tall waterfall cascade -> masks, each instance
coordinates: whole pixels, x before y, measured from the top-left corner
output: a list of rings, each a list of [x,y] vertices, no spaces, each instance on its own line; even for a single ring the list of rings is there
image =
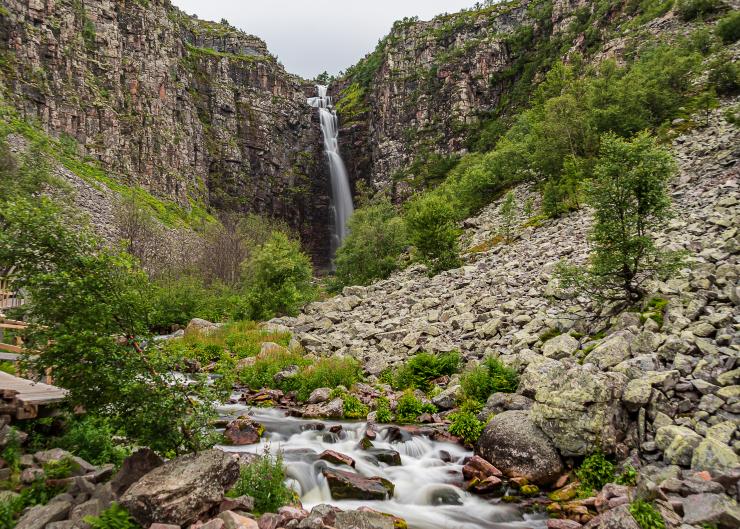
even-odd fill
[[[323,135],[324,145],[329,167],[332,193],[331,212],[331,222],[332,238],[331,243],[332,257],[341,245],[347,234],[347,223],[354,210],[351,191],[346,167],[339,152],[338,139],[339,130],[338,125],[338,118],[332,103],[331,97],[327,95],[327,86],[317,85],[317,97],[308,99],[308,105],[319,109],[321,130]]]

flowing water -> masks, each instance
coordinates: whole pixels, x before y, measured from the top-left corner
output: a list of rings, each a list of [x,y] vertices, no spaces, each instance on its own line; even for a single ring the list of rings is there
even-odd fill
[[[409,436],[400,442],[389,442],[387,430],[380,429],[378,437],[373,443],[376,448],[396,450],[401,456],[402,466],[389,466],[376,460],[372,455],[357,446],[367,427],[364,422],[314,421],[289,417],[281,410],[248,407],[241,405],[227,405],[220,409],[221,415],[231,418],[247,414],[265,426],[266,432],[261,444],[239,447],[225,446],[219,447],[230,452],[244,452],[261,454],[268,445],[273,454],[279,450],[284,453],[285,465],[290,484],[299,494],[304,506],[309,509],[318,504],[331,504],[347,510],[365,506],[404,518],[411,529],[542,529],[546,527],[545,517],[522,514],[515,506],[499,503],[469,494],[454,484],[461,484],[463,459],[473,454],[459,445],[433,441],[423,436]],[[337,466],[317,458],[325,450],[332,450],[352,457],[356,462],[355,471],[367,477],[380,476],[396,484],[394,497],[385,501],[337,501],[332,499],[327,482],[321,470],[328,467],[351,472],[348,466]],[[338,434],[328,431],[334,425],[342,425],[342,432]],[[324,429],[315,429],[318,424],[326,425]]]
[[[318,96],[308,99],[308,105],[319,109],[321,129],[324,141],[324,148],[327,156],[330,173],[332,196],[331,212],[332,232],[331,250],[333,256],[347,235],[347,223],[354,210],[348,175],[345,165],[339,152],[338,139],[339,128],[337,115],[332,104],[331,98],[327,94],[327,86],[317,85]]]

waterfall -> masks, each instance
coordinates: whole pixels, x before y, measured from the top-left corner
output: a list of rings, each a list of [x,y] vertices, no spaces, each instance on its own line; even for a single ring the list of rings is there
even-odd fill
[[[347,234],[347,223],[354,210],[347,171],[344,163],[339,152],[338,139],[338,119],[331,100],[327,93],[327,86],[317,85],[318,96],[308,100],[308,105],[319,109],[321,129],[324,141],[324,149],[327,156],[329,167],[332,193],[331,214],[331,221],[332,235],[331,246],[332,256],[341,245]]]

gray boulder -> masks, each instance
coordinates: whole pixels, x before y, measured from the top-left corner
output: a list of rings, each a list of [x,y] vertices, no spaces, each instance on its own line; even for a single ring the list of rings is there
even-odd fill
[[[721,529],[735,529],[740,526],[740,510],[736,502],[727,496],[722,494],[706,494],[696,494],[688,496],[683,500],[684,520],[685,524],[695,525],[708,524],[715,524]]]
[[[605,339],[588,354],[584,360],[584,364],[590,363],[595,365],[600,369],[604,370],[617,365],[631,357],[630,348],[630,344],[634,337],[631,333],[624,331],[620,331]]]
[[[578,340],[568,334],[562,334],[545,342],[542,347],[542,352],[544,356],[549,358],[560,359],[572,356],[579,349],[579,344]]]
[[[575,365],[566,371],[558,369],[550,371],[548,376],[542,378],[541,383],[535,394],[535,401],[531,410],[532,421],[544,432],[563,456],[584,456],[599,450],[608,453],[613,453],[618,443],[625,437],[627,420],[626,413],[621,403],[621,398],[627,383],[627,378],[619,373],[599,371],[594,365]]]
[[[694,450],[702,441],[702,437],[692,430],[686,427],[673,425],[660,427],[656,433],[655,440],[657,447],[663,452],[665,461],[675,465],[686,466],[690,466]]]
[[[336,513],[336,520],[334,524],[335,529],[394,529],[395,526],[393,517],[385,514],[369,511],[345,511]]]
[[[120,499],[120,504],[142,525],[146,527],[155,522],[174,524],[183,526],[194,522],[203,514],[222,501],[225,490],[231,487],[239,477],[239,464],[233,457],[219,450],[209,450],[203,452],[186,455],[170,461],[148,473],[130,487]]]
[[[30,509],[20,518],[15,527],[17,529],[42,529],[48,524],[55,522],[64,520],[72,507],[71,503],[67,501],[55,501],[43,506],[35,506]]]
[[[723,474],[740,465],[740,460],[731,447],[715,439],[707,438],[702,441],[693,451],[691,462],[691,469],[702,471],[704,470],[709,471],[711,475],[715,476],[719,474]]]
[[[111,486],[113,493],[117,496],[122,495],[131,485],[156,468],[164,465],[164,460],[152,450],[148,448],[142,448],[126,458],[123,462],[121,468],[111,480]]]
[[[476,446],[477,453],[509,477],[523,477],[533,483],[540,485],[550,484],[558,478],[563,471],[563,464],[557,451],[551,442],[533,422],[527,411],[507,411],[495,416],[486,427]]]

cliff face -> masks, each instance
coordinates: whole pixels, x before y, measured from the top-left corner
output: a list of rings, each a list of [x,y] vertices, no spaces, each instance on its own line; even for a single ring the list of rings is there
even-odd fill
[[[397,23],[375,51],[333,85],[333,91],[340,110],[342,150],[349,166],[355,170],[356,178],[364,180],[377,190],[390,190],[397,201],[406,198],[414,189],[435,184],[436,172],[455,162],[456,156],[474,148],[473,144],[486,134],[486,126],[521,102],[553,61],[576,51],[586,51],[588,44],[585,33],[596,39],[599,25],[607,22],[620,8],[620,1],[598,6],[581,0],[523,0],[439,17],[427,22],[409,19]]]
[[[327,256],[329,186],[322,166],[320,131],[306,99],[314,90],[300,79],[285,72],[261,40],[223,24],[210,23],[188,17],[165,0],[4,0],[0,16],[0,70],[7,97],[27,120],[35,121],[55,136],[75,139],[84,153],[125,184],[141,186],[159,197],[177,202],[180,206],[207,205],[219,210],[251,211],[284,218],[298,231],[315,257]]]

